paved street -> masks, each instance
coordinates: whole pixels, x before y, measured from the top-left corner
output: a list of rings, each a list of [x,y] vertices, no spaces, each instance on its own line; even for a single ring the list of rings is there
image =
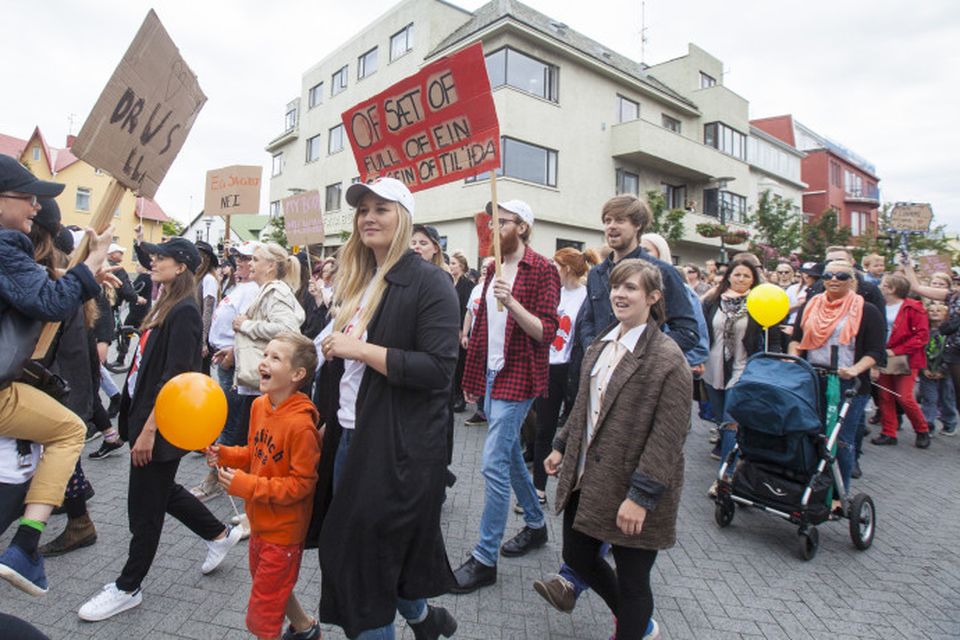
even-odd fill
[[[960,637],[960,555],[957,551],[960,504],[957,498],[960,439],[936,436],[929,451],[914,449],[912,435],[905,434],[899,447],[869,446],[863,461],[865,476],[856,486],[872,495],[878,504],[878,529],[874,546],[865,553],[853,549],[845,522],[821,525],[819,555],[809,563],[798,559],[796,528],[762,513],[739,510],[731,527],[722,531],[714,524],[712,503],[704,496],[716,464],[708,458],[707,427],[697,422],[687,442],[686,484],[680,513],[678,546],[660,555],[655,568],[656,617],[666,639],[739,638],[896,638],[927,639]],[[46,562],[52,588],[47,596],[36,600],[0,583],[0,610],[16,614],[36,624],[52,638],[247,639],[244,620],[249,587],[245,542],[212,575],[200,576],[205,544],[169,517],[157,559],[144,587],[143,605],[102,624],[82,623],[76,616],[77,607],[104,584],[114,580],[124,560],[128,541],[125,498],[128,457],[118,455],[103,462],[83,461],[97,492],[89,507],[100,534],[97,545]],[[549,546],[524,558],[501,561],[497,586],[466,596],[440,598],[438,602],[452,609],[460,624],[456,638],[496,639],[500,638],[607,639],[612,632],[612,617],[594,594],[583,597],[572,615],[561,614],[546,606],[530,587],[534,578],[557,570],[560,553],[560,519],[551,515]],[[463,426],[460,413],[457,429],[455,470],[459,478],[444,511],[444,531],[452,566],[457,567],[475,543],[484,492],[478,469],[485,428]],[[297,592],[303,603],[315,607],[319,596],[320,580],[316,552],[306,553]],[[188,456],[181,466],[179,482],[191,487],[206,469],[200,457]],[[210,506],[224,520],[233,514],[227,499],[218,497]],[[54,516],[44,540],[60,532],[66,516]],[[521,517],[511,515],[508,534],[521,527]],[[327,638],[343,638],[338,629],[324,629]],[[12,530],[0,540],[6,546]]]

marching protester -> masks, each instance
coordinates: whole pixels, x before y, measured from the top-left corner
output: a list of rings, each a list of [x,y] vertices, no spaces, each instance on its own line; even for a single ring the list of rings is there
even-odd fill
[[[183,238],[175,237],[159,245],[142,243],[141,248],[152,257],[152,279],[162,286],[162,292],[142,328],[142,334],[133,363],[123,384],[119,424],[121,437],[132,444],[127,506],[131,538],[127,560],[118,578],[81,606],[78,613],[83,620],[100,622],[142,603],[141,585],[151,567],[158,548],[166,514],[172,515],[207,543],[208,551],[201,570],[205,575],[217,568],[242,535],[241,527],[227,528],[193,495],[176,482],[176,474],[184,451],[170,444],[157,429],[154,408],[162,384],[181,373],[200,370],[202,362],[202,322],[196,292],[195,274],[202,261],[196,246]]]
[[[151,305],[152,282],[150,276],[150,271],[137,263],[136,268],[137,275],[131,283],[137,298],[133,303],[128,304],[128,312],[123,321],[123,326],[134,327],[140,327]],[[129,351],[130,339],[130,333],[121,333],[117,338],[117,355],[115,360],[111,365],[115,368],[124,366]],[[107,366],[108,370],[111,364]]]
[[[10,500],[6,495],[0,503],[8,513],[0,513],[0,522],[9,522],[22,513],[15,535],[0,557],[0,577],[31,595],[44,594],[48,588],[43,560],[37,551],[39,540],[53,509],[62,503],[66,487],[82,448],[86,429],[82,419],[39,389],[18,381],[23,366],[33,351],[42,321],[61,322],[71,317],[82,303],[95,297],[99,291],[99,282],[119,283],[105,266],[106,255],[113,233],[112,226],[99,235],[88,231],[89,253],[86,259],[54,281],[34,259],[34,248],[28,236],[39,208],[38,197],[56,197],[65,185],[38,180],[14,158],[0,154],[0,337],[8,360],[0,376],[0,437],[31,441],[44,447],[44,456],[38,461],[28,489],[22,500]],[[24,491],[23,482],[2,489],[13,493]]]
[[[864,270],[864,279],[874,285],[880,286],[885,272],[885,260],[883,256],[876,254],[870,254],[863,257],[861,263]]]
[[[921,370],[919,378],[919,392],[922,410],[931,432],[938,417],[941,422],[941,434],[949,436],[957,435],[958,416],[952,382],[949,375],[949,369],[943,358],[946,345],[946,336],[940,333],[940,326],[947,318],[948,307],[940,301],[931,301],[927,306],[927,311],[930,329],[930,338],[925,348],[926,366]]]
[[[318,287],[310,268],[311,258],[308,254],[308,249],[304,248],[296,256],[300,264],[300,277],[299,284],[295,291],[295,296],[304,312],[304,320],[300,327],[301,334],[312,340],[318,335],[326,323],[328,308],[323,302],[322,296],[318,295]]]
[[[202,343],[203,347],[203,372],[209,374],[212,355],[209,350],[208,339],[213,311],[218,301],[220,292],[219,282],[215,274],[219,265],[219,260],[214,249],[209,243],[199,240],[195,243],[201,258],[201,263],[195,276],[198,297],[203,325]]]
[[[487,274],[493,264],[493,257],[487,257],[482,262],[477,282],[471,290],[462,322],[460,337],[460,346],[465,366],[466,353],[470,338],[476,325],[476,317],[483,294]],[[464,421],[465,426],[480,426],[486,424],[487,420],[484,411],[485,400],[484,396],[479,396],[476,402],[474,414]],[[462,391],[462,374],[460,380]]]
[[[524,201],[512,200],[499,204],[499,232],[503,261],[501,276],[496,276],[491,265],[477,314],[477,323],[469,343],[463,382],[467,402],[475,402],[480,395],[484,396],[488,430],[483,452],[482,471],[485,481],[485,501],[479,529],[479,540],[470,556],[455,572],[456,584],[452,593],[468,593],[497,582],[497,556],[518,557],[544,545],[547,540],[546,521],[521,451],[519,430],[534,400],[548,391],[549,349],[556,336],[560,281],[557,269],[528,245],[534,224],[534,212]],[[525,528],[501,546],[509,510],[511,487],[523,510]],[[492,203],[487,203],[486,210],[493,217]]]
[[[454,582],[439,523],[448,461],[446,433],[450,404],[450,392],[457,354],[458,316],[456,296],[449,274],[410,251],[415,199],[401,181],[382,177],[369,184],[355,183],[346,192],[347,203],[356,208],[351,235],[341,250],[334,295],[335,316],[316,340],[324,359],[316,384],[319,410],[325,429],[314,520],[320,527],[318,544],[321,572],[320,620],[341,626],[349,638],[395,638],[394,621],[398,610],[419,640],[453,636],[458,624],[445,608],[428,605],[425,599],[446,593]]]
[[[451,256],[449,268],[454,280],[454,286],[457,293],[460,311],[460,323],[463,324],[474,286],[468,275],[470,271],[468,260],[462,252],[456,251]],[[462,379],[466,356],[466,349],[461,346],[455,373],[454,388],[454,399],[453,412],[458,413],[465,411],[465,401],[462,388]]]
[[[584,357],[578,395],[569,419],[554,440],[554,450],[545,461],[546,472],[559,476],[556,500],[557,510],[563,512],[563,558],[602,598],[615,617],[615,638],[654,638],[659,634],[652,617],[654,602],[649,578],[659,550],[673,547],[684,471],[683,446],[690,423],[692,380],[688,365],[676,343],[655,328],[665,320],[660,270],[635,258],[620,262],[610,273],[610,297],[617,324],[589,346]],[[601,555],[603,542],[611,543],[616,572]]]
[[[704,294],[711,289],[711,284],[702,279],[702,274],[700,268],[692,263],[689,263],[684,266],[684,272],[687,283],[695,292],[699,296]]]

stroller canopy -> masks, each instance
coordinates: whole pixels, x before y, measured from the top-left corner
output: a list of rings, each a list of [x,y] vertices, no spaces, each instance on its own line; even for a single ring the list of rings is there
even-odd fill
[[[781,354],[758,353],[749,359],[739,381],[727,393],[726,406],[729,413],[740,426],[773,435],[804,432],[819,432],[822,428],[822,418],[820,412],[820,386],[816,371],[805,360]]]

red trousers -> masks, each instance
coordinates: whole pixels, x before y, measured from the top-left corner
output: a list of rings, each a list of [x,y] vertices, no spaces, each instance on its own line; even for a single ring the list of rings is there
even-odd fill
[[[910,375],[900,375],[896,376],[884,374],[879,376],[878,384],[897,393],[901,397],[897,397],[883,389],[879,389],[879,395],[882,426],[882,434],[893,438],[897,438],[897,418],[896,405],[899,404],[908,419],[917,433],[929,432],[929,427],[914,396],[914,388],[918,370],[913,369]]]

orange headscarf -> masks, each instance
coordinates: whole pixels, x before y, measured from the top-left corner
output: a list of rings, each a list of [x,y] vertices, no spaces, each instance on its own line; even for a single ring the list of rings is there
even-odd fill
[[[851,291],[842,298],[832,301],[828,300],[824,292],[811,298],[803,312],[802,321],[803,337],[798,348],[805,351],[818,349],[826,345],[839,323],[846,317],[847,321],[840,332],[839,343],[846,346],[854,340],[859,330],[862,318],[864,301],[862,296]]]

